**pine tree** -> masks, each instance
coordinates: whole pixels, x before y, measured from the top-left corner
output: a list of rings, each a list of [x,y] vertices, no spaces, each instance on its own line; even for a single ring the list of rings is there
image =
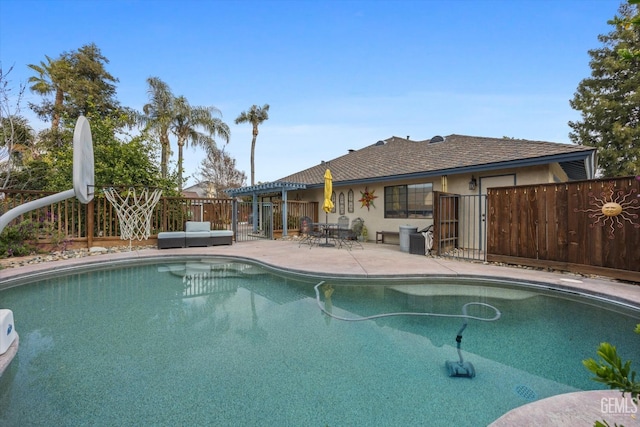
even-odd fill
[[[590,56],[591,77],[581,80],[573,99],[569,102],[572,108],[581,112],[582,120],[568,123],[572,130],[569,136],[574,143],[598,148],[599,173],[606,177],[635,175],[640,174],[640,94],[638,90],[640,86],[640,57],[626,55],[622,53],[640,49],[640,26],[627,24],[639,15],[637,6],[624,4],[619,8],[618,15],[608,22],[614,29],[608,34],[597,37],[603,46],[588,52]]]

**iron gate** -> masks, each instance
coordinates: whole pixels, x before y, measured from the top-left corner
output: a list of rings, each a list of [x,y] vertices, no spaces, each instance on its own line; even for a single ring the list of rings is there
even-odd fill
[[[472,195],[440,194],[438,205],[437,216],[434,220],[435,227],[434,240],[438,255],[446,257],[484,261],[486,260],[486,199],[486,195]]]
[[[233,229],[236,242],[263,239],[273,239],[273,207],[271,202],[260,202],[256,203],[248,202],[240,202],[234,201],[233,216],[234,214],[233,225]]]

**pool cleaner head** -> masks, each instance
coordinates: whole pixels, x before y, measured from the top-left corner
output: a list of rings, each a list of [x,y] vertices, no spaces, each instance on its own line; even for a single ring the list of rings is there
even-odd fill
[[[475,369],[473,365],[469,362],[465,362],[461,363],[456,361],[447,361],[446,366],[450,377],[466,377],[471,378],[475,377]]]
[[[448,373],[450,377],[464,377],[471,378],[475,377],[475,369],[473,365],[469,362],[464,362],[461,351],[462,331],[467,327],[466,317],[465,321],[462,327],[459,331],[456,337],[458,356],[459,354],[459,361],[446,361],[445,363]]]

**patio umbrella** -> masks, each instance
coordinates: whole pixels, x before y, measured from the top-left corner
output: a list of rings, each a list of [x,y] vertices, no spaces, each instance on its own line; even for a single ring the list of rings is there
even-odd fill
[[[324,175],[324,198],[323,209],[326,214],[326,227],[328,227],[328,213],[332,211],[334,207],[334,205],[331,199],[332,193],[332,176],[330,171],[331,170],[327,168]],[[328,239],[328,231],[325,230],[326,237],[325,246],[329,246]]]
[[[324,198],[323,209],[327,214],[333,210],[334,205],[331,199],[332,193],[332,176],[330,170],[326,169],[324,176]]]

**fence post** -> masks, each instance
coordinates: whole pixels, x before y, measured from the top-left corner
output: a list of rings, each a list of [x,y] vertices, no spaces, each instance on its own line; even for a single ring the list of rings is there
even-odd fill
[[[161,228],[162,226],[161,231],[168,231],[168,215],[167,213],[168,199],[165,197],[162,198],[163,205],[162,209]]]
[[[237,243],[238,222],[239,221],[238,216],[238,204],[236,199],[234,198],[232,201],[232,212],[231,227],[233,232],[234,238]]]
[[[93,198],[89,203],[85,205],[86,209],[87,223],[86,231],[87,237],[87,249],[91,249],[93,245],[94,223],[94,219],[95,203]]]

